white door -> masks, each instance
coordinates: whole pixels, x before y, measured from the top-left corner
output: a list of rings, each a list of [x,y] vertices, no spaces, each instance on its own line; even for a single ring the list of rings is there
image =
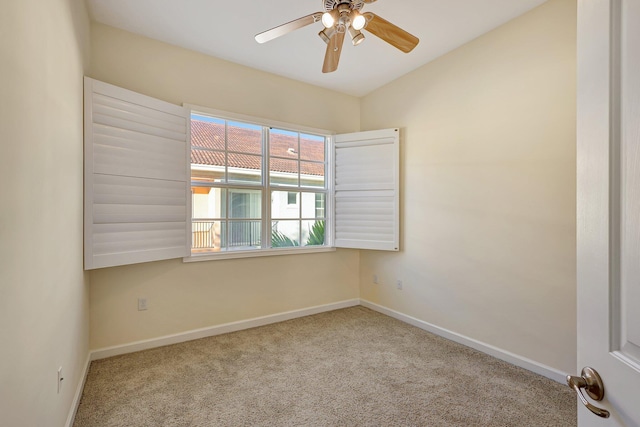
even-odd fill
[[[604,385],[604,398],[600,402],[586,397],[589,402],[610,412],[608,419],[596,416],[582,404],[578,404],[578,423],[580,427],[605,426],[640,426],[640,0],[578,0],[578,135],[577,139],[578,309],[578,369],[589,365],[600,374]]]

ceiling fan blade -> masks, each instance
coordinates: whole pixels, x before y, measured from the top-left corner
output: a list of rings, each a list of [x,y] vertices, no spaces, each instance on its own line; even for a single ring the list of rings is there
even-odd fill
[[[366,18],[367,22],[364,29],[370,32],[403,52],[408,53],[414,49],[419,42],[418,38],[386,20],[371,12],[367,12],[363,14]]]
[[[344,32],[340,33],[335,33],[331,38],[329,42],[326,50],[324,62],[322,72],[327,73],[333,72],[337,70],[342,48],[345,36]]]
[[[255,40],[259,43],[264,43],[306,26],[320,21],[322,17],[322,12],[316,12],[281,25],[260,33],[255,36]]]

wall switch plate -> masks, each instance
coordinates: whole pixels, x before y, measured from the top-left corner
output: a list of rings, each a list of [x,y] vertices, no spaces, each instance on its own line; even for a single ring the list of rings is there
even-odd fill
[[[143,311],[148,309],[147,303],[147,299],[145,298],[138,298],[138,311]]]
[[[402,280],[397,280],[397,284],[396,282],[397,288],[398,290],[402,290],[403,288],[403,284]]]
[[[374,284],[378,284],[379,282],[378,276],[379,275],[375,274],[373,276],[373,282]]]

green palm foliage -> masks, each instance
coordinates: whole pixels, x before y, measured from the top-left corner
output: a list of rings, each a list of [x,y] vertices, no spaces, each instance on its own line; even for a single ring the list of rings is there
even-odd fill
[[[291,239],[284,234],[274,229],[272,231],[272,244],[271,242],[272,247],[282,247],[299,246],[298,242]]]
[[[307,246],[318,245],[323,245],[325,240],[325,221],[315,221],[310,230],[310,234],[306,243]]]
[[[309,236],[306,242],[305,246],[312,246],[323,245],[325,240],[325,221],[315,221],[311,227],[309,232]],[[286,247],[299,246],[298,242],[293,240],[278,230],[273,229],[271,239],[272,237],[271,247]]]

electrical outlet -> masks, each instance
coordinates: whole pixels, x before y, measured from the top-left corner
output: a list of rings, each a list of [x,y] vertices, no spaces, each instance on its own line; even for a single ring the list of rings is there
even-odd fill
[[[375,274],[373,276],[373,282],[374,284],[378,284],[379,282],[378,276],[379,275]]]
[[[398,290],[402,290],[403,288],[403,284],[402,280],[397,280],[397,281],[396,285]]]
[[[61,392],[62,388],[62,383],[64,379],[62,375],[62,367],[59,367],[57,373],[57,392],[58,394]]]
[[[148,309],[147,302],[147,298],[138,298],[138,311],[143,311]]]

